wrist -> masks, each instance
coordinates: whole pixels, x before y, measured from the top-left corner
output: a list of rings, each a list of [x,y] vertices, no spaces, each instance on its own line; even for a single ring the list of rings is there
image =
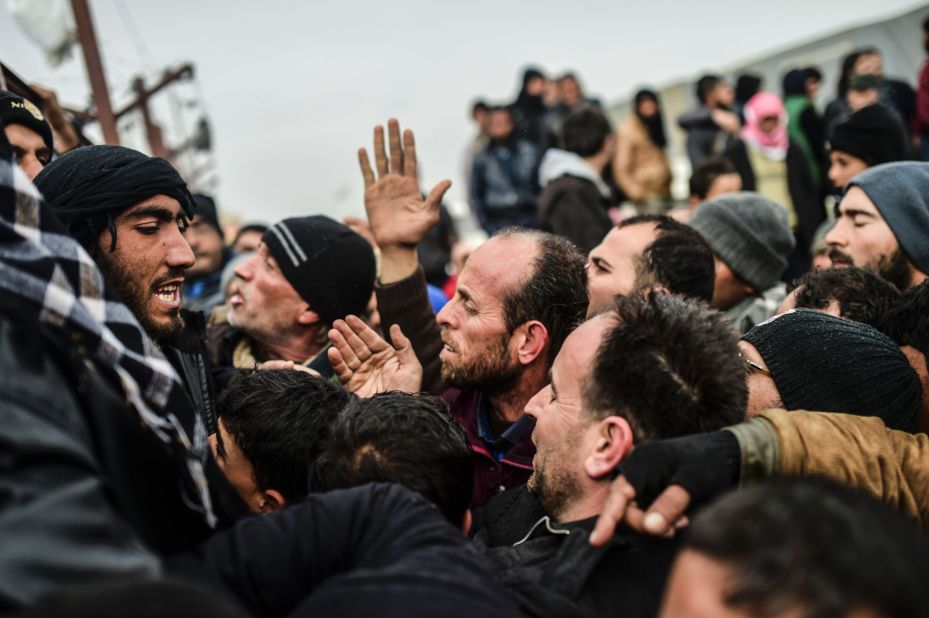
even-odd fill
[[[379,281],[382,285],[390,284],[407,278],[416,272],[419,267],[417,252],[415,247],[401,246],[380,246],[381,262]]]

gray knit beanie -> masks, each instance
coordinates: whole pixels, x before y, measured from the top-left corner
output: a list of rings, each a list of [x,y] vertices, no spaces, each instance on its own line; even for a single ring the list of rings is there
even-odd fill
[[[929,163],[906,161],[885,164],[873,167],[857,175],[849,182],[848,187],[857,186],[862,189],[878,210],[892,231],[902,249],[916,267],[924,273],[929,273]]]
[[[773,287],[787,267],[787,259],[795,245],[795,240],[789,227],[786,209],[757,193],[751,192],[741,192],[726,195],[703,203],[696,210],[690,223],[705,239],[718,257],[724,261],[738,276],[760,292]]]
[[[837,412],[880,417],[889,428],[915,432],[920,415],[921,385],[918,377],[897,345],[888,337],[870,326],[810,309],[796,309],[759,324],[743,336],[744,340],[752,344],[758,351],[771,374],[786,409]]]

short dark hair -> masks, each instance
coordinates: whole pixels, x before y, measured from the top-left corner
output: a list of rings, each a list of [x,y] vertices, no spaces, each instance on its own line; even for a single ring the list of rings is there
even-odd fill
[[[827,308],[834,301],[838,302],[841,317],[868,325],[880,329],[884,314],[888,312],[900,297],[900,293],[895,286],[870,270],[856,267],[832,268],[808,273],[790,284],[787,293],[797,290],[796,307],[820,310]]]
[[[636,276],[635,291],[640,292],[658,285],[663,287],[673,294],[708,302],[712,299],[715,281],[715,263],[713,251],[707,242],[696,230],[665,215],[639,215],[620,222],[619,228],[642,223],[654,222],[657,235],[655,240],[645,249],[636,264]]]
[[[258,487],[263,490],[276,489],[290,502],[301,499],[307,492],[307,466],[317,458],[332,426],[340,411],[354,399],[354,395],[335,383],[302,371],[290,370],[262,370],[235,376],[217,400],[217,413],[225,429],[251,464]],[[225,445],[219,439],[217,449],[221,456],[225,453]]]
[[[798,609],[805,618],[822,618],[851,615],[856,609],[882,616],[929,616],[929,588],[924,580],[929,569],[929,549],[926,539],[913,523],[864,493],[823,479],[779,479],[732,492],[701,512],[690,527],[682,546],[721,563],[727,572],[724,604],[760,616],[784,615]]]
[[[436,505],[447,519],[459,526],[472,499],[474,460],[464,431],[452,418],[445,403],[437,397],[425,394],[414,395],[400,392],[384,392],[369,398],[357,399],[340,414],[320,457],[316,461],[310,472],[311,491],[327,491],[375,482],[395,482],[419,493]]]
[[[252,223],[241,226],[237,232],[232,244],[235,245],[245,233],[255,232],[263,234],[268,230],[268,226],[261,223]]]
[[[595,108],[585,107],[568,114],[563,121],[560,139],[560,145],[563,149],[574,153],[582,157],[587,157],[597,154],[603,147],[604,143],[612,133],[612,127],[604,114]]]
[[[631,425],[636,441],[662,439],[715,430],[744,420],[747,398],[744,367],[739,355],[737,335],[723,315],[699,303],[676,296],[651,292],[645,296],[635,295],[618,296],[616,300],[617,324],[606,332],[596,354],[593,367],[584,392],[584,408],[597,418],[615,415],[623,416]]]
[[[477,100],[472,103],[471,112],[472,116],[479,111],[485,111],[485,112],[489,111],[488,104],[483,100]]]
[[[517,236],[529,237],[537,241],[538,251],[532,265],[532,271],[520,286],[506,294],[503,299],[503,309],[508,332],[512,333],[519,326],[530,320],[539,320],[548,330],[549,344],[547,363],[551,364],[567,337],[584,319],[589,301],[587,285],[586,257],[568,240],[560,236],[541,231],[518,228],[506,228],[497,233],[494,237]]]
[[[813,66],[809,66],[803,69],[806,75],[806,79],[809,80],[811,79],[818,82],[822,82],[823,78],[823,74],[817,67]]]
[[[695,92],[698,99],[701,103],[705,103],[708,96],[717,85],[723,80],[719,75],[713,74],[707,74],[700,77],[697,82]]]
[[[901,346],[910,345],[925,354],[929,363],[929,280],[905,290],[897,301],[889,310],[884,313],[879,329]]]
[[[923,19],[922,25],[922,29],[924,33],[929,34],[929,15],[927,15],[927,17]]]
[[[713,156],[704,160],[695,167],[689,181],[690,195],[703,201],[709,193],[713,183],[719,176],[738,173],[731,160],[723,156]]]

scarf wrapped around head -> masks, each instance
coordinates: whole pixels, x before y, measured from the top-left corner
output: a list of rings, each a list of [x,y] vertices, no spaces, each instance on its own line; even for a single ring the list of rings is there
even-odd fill
[[[744,109],[745,125],[740,136],[750,148],[761,151],[768,158],[779,161],[785,160],[789,143],[786,111],[780,98],[773,94],[765,92],[760,92],[752,97],[746,104]],[[778,125],[769,133],[765,133],[760,126],[763,119],[773,117],[778,118]]]
[[[112,238],[110,252],[116,248],[116,235],[113,219],[125,210],[156,195],[165,195],[178,201],[187,216],[191,216],[193,201],[184,181],[169,162],[121,146],[95,145],[76,149],[60,157],[46,166],[34,181],[49,207],[65,225],[69,233],[90,253],[94,254],[99,236],[103,229],[109,228]]]
[[[0,144],[0,296],[19,298],[35,311],[29,318],[80,334],[88,355],[101,365],[113,371],[140,423],[162,442],[188,476],[181,485],[189,503],[201,512],[209,526],[216,523],[203,467],[209,452],[204,424],[198,414],[181,420],[170,410],[183,394],[183,387],[177,374],[125,305],[107,293],[102,275],[92,258],[66,231],[51,213],[25,175],[4,154],[6,144]],[[97,214],[90,201],[82,201],[83,212]],[[116,189],[100,200],[115,199]],[[0,142],[6,141],[0,130]]]

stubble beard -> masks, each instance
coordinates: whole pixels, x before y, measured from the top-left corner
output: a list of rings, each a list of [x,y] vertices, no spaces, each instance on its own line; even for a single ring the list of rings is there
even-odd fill
[[[508,336],[504,335],[497,339],[477,358],[467,363],[453,364],[447,361],[441,361],[441,376],[444,382],[450,386],[464,390],[480,390],[486,392],[503,392],[510,389],[518,380],[521,374],[519,364],[509,364],[507,349]]]
[[[898,248],[891,256],[881,256],[873,270],[882,277],[894,285],[902,292],[909,289],[912,280],[909,261],[902,249]]]
[[[102,250],[97,256],[97,262],[107,286],[118,299],[129,308],[149,337],[160,344],[169,344],[183,331],[185,324],[179,310],[170,314],[171,320],[168,324],[157,323],[152,317],[148,306],[154,290],[146,289],[126,267],[111,260]],[[172,277],[183,276],[183,271],[179,271],[180,275],[174,272],[169,272],[167,276]]]

